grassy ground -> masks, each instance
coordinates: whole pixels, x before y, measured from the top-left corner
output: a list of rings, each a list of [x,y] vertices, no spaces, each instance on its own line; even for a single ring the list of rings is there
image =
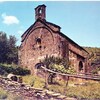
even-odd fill
[[[61,80],[62,81],[57,81],[59,82],[55,81],[59,84],[48,85],[48,89],[52,91],[59,92],[59,93],[67,95],[69,97],[75,97],[80,99],[80,98],[95,99],[100,99],[100,84],[99,82],[89,81],[86,82],[85,85],[75,85],[73,84],[78,82],[76,81],[69,81],[68,85],[69,84],[66,88],[66,82],[65,82]],[[45,85],[45,80],[42,78],[40,78],[36,76],[27,75],[29,76],[24,76],[23,79],[24,82],[30,84],[30,85],[35,87],[38,88],[43,88]]]
[[[75,82],[75,84],[79,82],[75,81],[69,81],[67,88],[66,86],[66,82],[61,80],[61,81],[54,80],[59,84],[48,85],[48,90],[49,90],[59,93],[63,94],[69,97],[73,97],[81,99],[84,98],[91,100],[95,100],[97,99],[99,100],[100,98],[100,82],[88,81],[87,80],[86,84],[82,85],[74,85]],[[30,84],[30,85],[35,87],[36,88],[42,88],[44,89],[45,84],[45,80],[42,78],[36,77],[38,76],[26,75],[28,76],[23,76],[23,81],[28,84]],[[6,91],[1,88],[0,89],[0,100],[22,100],[22,97],[15,95],[12,94]]]
[[[21,96],[18,96],[10,93],[1,88],[0,89],[0,100],[23,100]]]
[[[8,93],[1,88],[0,89],[0,99],[6,99],[8,97]]]

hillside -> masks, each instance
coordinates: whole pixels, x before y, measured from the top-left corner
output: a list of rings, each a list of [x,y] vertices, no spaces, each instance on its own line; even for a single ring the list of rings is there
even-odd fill
[[[97,74],[98,74],[98,71],[100,71],[100,48],[94,47],[82,47],[89,52],[89,55],[88,59],[91,63],[91,67],[92,73]]]
[[[93,61],[91,62],[93,63],[98,60],[100,61],[100,48],[94,47],[82,47],[89,52],[89,60]]]

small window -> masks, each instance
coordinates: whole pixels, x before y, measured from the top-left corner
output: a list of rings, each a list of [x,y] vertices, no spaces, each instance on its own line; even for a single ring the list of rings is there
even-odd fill
[[[37,38],[36,41],[37,44],[41,44],[41,39],[39,38]]]

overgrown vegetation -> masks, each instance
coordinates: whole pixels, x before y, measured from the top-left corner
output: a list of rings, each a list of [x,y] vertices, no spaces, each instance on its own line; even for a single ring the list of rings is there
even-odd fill
[[[86,49],[89,53],[88,61],[92,62],[91,63],[91,72],[94,74],[98,74],[98,71],[100,71],[100,48],[96,48],[95,46],[95,48],[91,47],[84,47],[84,49]]]
[[[86,49],[89,53],[89,59],[90,57],[89,61],[90,60],[93,62],[97,60],[99,60],[100,62],[100,48],[94,47],[84,47],[84,49]]]
[[[46,57],[43,61],[44,64],[47,68],[57,72],[64,73],[71,73],[71,74],[75,73],[75,71],[73,67],[71,66],[70,65],[67,59],[63,58],[61,58],[52,56],[50,57]]]
[[[84,49],[86,49],[89,53],[89,59],[87,59],[91,61],[91,65],[94,63],[100,63],[100,48],[96,48],[95,46],[95,48],[91,47],[84,47]]]
[[[75,69],[71,66],[70,65],[67,59],[57,57],[51,56],[50,57],[46,56],[46,57],[42,62],[45,67],[53,71],[60,73],[68,74],[72,74],[76,73]],[[53,73],[49,73],[49,75],[46,83],[50,84],[54,84],[54,81],[53,81],[56,76],[57,75]]]
[[[0,75],[5,75],[5,76],[10,73],[12,73],[16,75],[25,75],[30,74],[30,71],[29,70],[24,68],[23,70],[23,68],[16,65],[12,65],[4,64],[0,64]]]

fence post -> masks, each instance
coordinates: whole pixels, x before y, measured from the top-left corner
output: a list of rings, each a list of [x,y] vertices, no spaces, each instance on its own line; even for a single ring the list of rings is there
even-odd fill
[[[69,79],[69,76],[65,76],[67,77],[67,81],[64,88],[64,95],[66,95],[67,88]]]

